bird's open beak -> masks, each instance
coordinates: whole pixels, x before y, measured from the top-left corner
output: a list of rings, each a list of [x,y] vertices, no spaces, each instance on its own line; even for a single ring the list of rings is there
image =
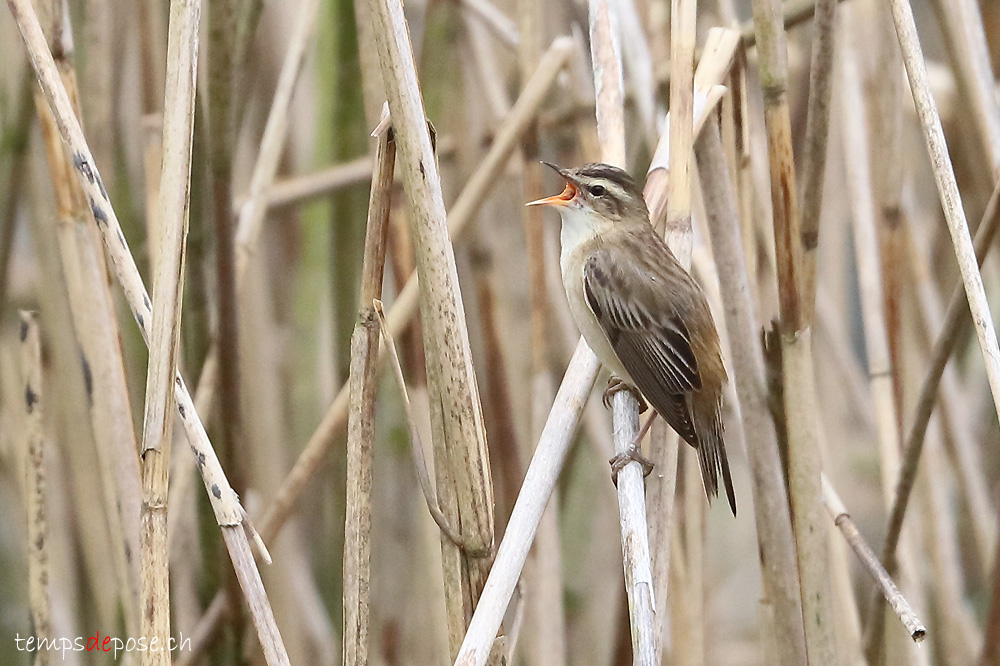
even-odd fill
[[[573,183],[571,178],[565,170],[549,162],[541,162],[556,171],[567,180],[566,188],[560,194],[529,202],[524,205],[528,206],[545,205],[565,206],[574,199],[578,192],[578,187]]]

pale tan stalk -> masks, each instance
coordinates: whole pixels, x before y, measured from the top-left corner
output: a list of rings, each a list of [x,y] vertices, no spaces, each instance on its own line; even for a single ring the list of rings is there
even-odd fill
[[[879,445],[883,498],[887,508],[891,506],[900,466],[900,436],[888,333],[883,307],[885,303],[876,231],[876,207],[873,189],[866,115],[858,111],[865,108],[862,91],[863,85],[856,61],[854,44],[847,42],[843,44],[839,78],[841,131],[845,160],[847,192],[851,207],[855,251],[869,379]],[[900,559],[903,564],[901,584],[912,593],[916,591],[914,566],[915,556],[908,539]],[[912,647],[908,652],[910,663],[919,663],[922,656]],[[874,639],[867,644],[870,651],[878,644]],[[854,19],[854,14],[849,7],[845,17]]]
[[[24,429],[25,468],[24,481],[24,494],[27,517],[28,577],[29,598],[33,633],[37,640],[52,639],[52,606],[49,587],[49,548],[47,541],[49,531],[46,515],[47,487],[45,452],[47,445],[43,424],[42,352],[36,313],[20,311],[21,365],[25,414]],[[48,651],[39,651],[35,661],[36,666],[46,666],[50,661]]]
[[[421,285],[420,300],[439,503],[450,524],[461,525],[462,540],[470,550],[489,552],[493,543],[493,498],[486,438],[454,256],[448,230],[439,174],[416,76],[415,64],[401,3],[397,0],[368,0],[398,147],[399,163],[410,211],[410,225]],[[450,644],[453,655],[458,652],[472,606],[477,602],[489,569],[490,557],[478,557],[460,548],[446,538],[441,540]]]
[[[794,666],[807,663],[794,540],[773,418],[769,410],[763,358],[758,331],[757,308],[746,267],[736,203],[718,129],[709,126],[696,145],[699,173],[725,312],[725,321],[732,352],[732,370],[743,422],[743,434],[751,470],[752,490],[764,595],[761,603],[770,610],[765,616],[774,620],[771,634],[780,638],[774,644],[776,664]]]
[[[490,150],[470,178],[453,206],[448,220],[450,237],[457,240],[482,203],[486,192],[491,186],[513,152],[524,129],[534,116],[572,51],[572,43],[564,39],[558,39],[553,42],[504,123],[499,129]],[[288,518],[296,501],[321,462],[335,435],[346,423],[348,390],[342,387],[279,490],[261,522],[261,533],[266,538],[276,533]],[[394,335],[399,335],[416,312],[418,293],[417,275],[410,276],[387,314],[389,326]]]
[[[58,216],[55,228],[66,281],[70,313],[79,339],[88,414],[94,434],[105,512],[112,545],[111,550],[126,627],[138,631],[138,563],[129,556],[139,550],[139,472],[136,437],[133,427],[116,315],[106,277],[106,269],[99,239],[89,225],[90,212],[59,137],[55,122],[41,94],[36,92],[35,103],[42,129]],[[60,43],[58,65],[63,83],[77,100],[77,87],[73,61],[72,38],[67,27],[53,35],[53,43]]]
[[[489,576],[455,662],[455,666],[485,666],[505,611],[523,567],[545,506],[555,485],[571,439],[590,394],[600,366],[596,357],[581,339],[568,366],[527,471],[503,538],[500,544]]]
[[[640,15],[640,4],[633,0],[614,0],[613,4],[617,20],[622,46],[622,53],[624,60],[624,71],[631,97],[634,101],[640,122],[641,134],[651,149],[655,144],[659,129],[657,125],[659,113],[656,101],[656,89],[652,56],[644,28],[644,22]],[[690,62],[693,67],[693,42]]]
[[[829,133],[830,105],[833,77],[837,19],[836,13],[838,0],[817,0],[813,23],[812,48],[804,156],[802,160],[803,174],[801,182],[803,266],[803,291],[806,301],[806,308],[811,311],[815,306],[816,257],[826,169],[827,143]],[[808,313],[807,318],[812,319],[812,315]]]
[[[62,84],[36,15],[27,0],[9,0],[8,2],[32,61],[39,83],[53,113],[59,133],[73,156],[73,165],[114,265],[115,270],[144,339],[148,340],[151,313],[151,304],[104,187],[65,88]],[[227,541],[234,563],[246,564],[246,559],[231,546],[252,537],[264,557],[268,559],[264,546],[227,481],[196,411],[188,389],[179,374],[172,378],[177,407],[191,447],[201,470],[217,522],[222,526],[234,526]],[[254,618],[260,633],[275,634],[273,619],[265,614]],[[259,587],[250,609],[256,613],[267,600]],[[238,572],[242,581],[252,584],[260,578],[255,572]]]
[[[566,629],[563,600],[563,577],[559,530],[560,510],[559,491],[555,488],[539,525],[529,570],[530,592],[527,596],[528,639],[530,643],[530,654],[536,665],[562,666],[567,660]],[[542,208],[537,206],[524,206],[522,212],[528,268],[529,295],[531,308],[531,350],[530,383],[531,389],[530,438],[534,442],[541,435],[549,409],[555,394],[555,385],[550,369],[549,331],[551,307],[546,286],[546,240],[551,239]],[[526,81],[537,68],[542,52],[544,21],[544,5],[534,0],[520,0],[517,4],[519,40],[518,57],[521,80]],[[525,201],[535,201],[545,196],[542,171],[543,166],[539,161],[539,130],[537,120],[524,133],[521,146],[523,158],[522,179]],[[488,79],[496,79],[491,73],[487,73]],[[517,470],[517,479],[524,474]]]
[[[830,516],[866,569],[876,582],[888,602],[915,643],[922,641],[926,633],[926,629],[884,568],[874,552],[861,535],[833,487],[824,476],[823,481],[823,501]]]
[[[520,46],[520,38],[518,25],[504,14],[489,0],[462,0],[462,5],[481,22],[490,29],[499,40],[509,47],[516,49]]]
[[[343,575],[343,603],[344,611],[343,666],[363,666],[368,663],[369,627],[370,610],[372,477],[379,328],[374,308],[374,300],[381,298],[395,156],[395,148],[391,129],[387,129],[377,139],[362,269],[361,290],[358,318],[351,342],[351,361],[350,380],[351,404],[348,419],[347,452],[347,499]]]
[[[289,109],[296,82],[301,71],[318,9],[319,0],[305,0],[300,8],[295,28],[286,52],[251,178],[248,195],[238,211],[238,221],[234,236],[236,289],[238,293],[246,281],[244,275],[250,260],[252,249],[257,245],[267,210],[264,193],[274,180],[283,149],[289,122]],[[198,409],[200,413],[207,415],[211,412],[218,372],[218,341],[214,341],[207,355],[197,388]]]
[[[764,97],[765,126],[768,144],[778,279],[784,406],[789,445],[788,460],[789,494],[798,565],[808,664],[831,664],[836,658],[830,584],[827,571],[828,549],[820,499],[821,462],[818,441],[818,423],[811,338],[811,314],[805,305],[812,296],[804,293],[804,264],[801,221],[797,206],[788,98],[787,45],[778,1],[774,0],[753,0],[753,11],[758,39],[759,76]]]
[[[151,327],[142,437],[141,580],[141,634],[162,646],[168,645],[170,637],[169,550],[167,539],[167,506],[174,403],[173,381],[176,376],[188,217],[191,158],[199,42],[200,1],[173,0],[171,4],[168,32],[167,69],[162,143],[164,147],[160,189],[158,250],[154,262],[154,317]],[[169,650],[151,651],[142,654],[142,664],[171,664]]]
[[[994,409],[1000,416],[1000,348],[978,266],[974,249],[938,112],[930,90],[926,64],[919,42],[912,10],[908,0],[889,0],[914,103],[927,146],[937,187],[959,266],[980,348],[982,353],[993,398]]]
[[[931,4],[937,16],[943,39],[952,67],[960,96],[965,100],[964,109],[971,116],[982,154],[986,158],[990,171],[988,180],[995,182],[1000,175],[1000,106],[996,95],[994,74],[991,67],[989,48],[979,4],[976,0],[933,0]]]
[[[634,459],[619,471],[617,484],[625,581],[629,612],[633,661],[638,666],[653,666],[657,663],[654,624],[656,603],[654,597],[642,466]],[[625,168],[624,88],[621,49],[618,37],[617,17],[611,0],[589,0],[591,50],[596,94],[597,133],[603,162]],[[613,400],[614,443],[616,455],[628,454],[639,432],[638,403],[632,393],[623,391],[616,394]]]

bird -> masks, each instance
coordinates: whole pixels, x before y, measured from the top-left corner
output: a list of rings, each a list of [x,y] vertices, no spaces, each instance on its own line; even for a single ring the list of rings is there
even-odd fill
[[[590,163],[571,170],[543,161],[567,182],[562,193],[525,204],[553,207],[561,216],[560,267],[570,310],[586,342],[612,376],[604,399],[623,388],[646,400],[677,434],[696,450],[708,502],[719,495],[720,475],[734,517],[736,513],[736,500],[723,436],[722,405],[723,387],[728,380],[715,324],[706,298],[700,286],[681,265],[665,242],[653,229],[641,189],[625,170],[605,163]],[[638,439],[624,459],[611,459],[615,472],[631,459],[649,465],[640,455]]]

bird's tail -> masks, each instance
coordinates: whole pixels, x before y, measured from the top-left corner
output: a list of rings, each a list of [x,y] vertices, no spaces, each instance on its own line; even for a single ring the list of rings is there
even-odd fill
[[[712,409],[706,410],[693,409],[694,423],[698,441],[696,445],[703,482],[709,500],[719,495],[718,481],[721,474],[729,505],[734,516],[736,515],[736,500],[723,435],[723,425],[719,405],[712,405]]]

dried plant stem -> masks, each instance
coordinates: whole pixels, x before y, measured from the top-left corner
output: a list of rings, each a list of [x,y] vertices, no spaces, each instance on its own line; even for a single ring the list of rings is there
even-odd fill
[[[295,29],[286,52],[251,178],[247,200],[240,206],[234,239],[236,292],[240,291],[246,280],[244,276],[253,250],[258,242],[266,211],[265,192],[274,180],[284,145],[289,120],[288,113],[292,97],[315,23],[319,0],[305,0],[301,5]],[[207,415],[211,413],[219,369],[219,342],[215,340],[207,355],[197,388],[197,403],[200,414]]]
[[[725,311],[725,320],[732,352],[732,363],[752,478],[752,489],[764,595],[763,603],[770,609],[769,617],[773,618],[773,635],[779,637],[774,646],[776,663],[785,666],[807,664],[794,539],[773,419],[768,408],[766,380],[754,301],[745,260],[736,203],[719,131],[715,126],[710,126],[702,134],[696,146],[699,172]]]
[[[505,123],[499,129],[490,150],[471,177],[453,206],[448,220],[449,232],[452,238],[457,240],[482,203],[486,192],[493,184],[515,148],[524,129],[535,115],[540,105],[571,53],[572,42],[562,39],[556,39],[542,58],[538,68],[526,85]],[[349,392],[344,386],[337,396],[286,478],[261,522],[261,532],[266,539],[275,534],[288,518],[297,499],[320,464],[335,435],[345,425]],[[402,331],[416,312],[418,291],[416,274],[410,276],[386,316],[390,329],[396,336]]]
[[[52,639],[52,607],[49,588],[49,561],[48,531],[46,515],[47,486],[45,459],[46,440],[43,425],[42,354],[36,313],[21,311],[20,334],[24,405],[26,416],[24,428],[25,456],[24,494],[27,511],[28,577],[29,596],[33,631],[37,641]],[[35,665],[44,666],[48,663],[48,653],[39,651]]]
[[[170,637],[170,613],[167,529],[167,501],[174,404],[173,382],[176,375],[183,285],[185,248],[188,225],[188,209],[201,6],[200,0],[173,0],[171,4],[168,33],[167,68],[163,130],[163,163],[161,168],[159,236],[155,260],[153,321],[151,327],[142,441],[141,580],[142,635],[163,646],[168,645]],[[143,664],[170,664],[169,650],[143,652]]]
[[[79,338],[89,416],[94,435],[113,560],[120,588],[120,598],[127,628],[138,632],[138,598],[139,576],[138,562],[129,555],[139,551],[139,470],[136,437],[131,418],[131,411],[115,310],[106,279],[106,269],[98,237],[89,226],[90,212],[82,191],[73,176],[73,166],[66,156],[54,120],[41,93],[34,96],[45,145],[58,216],[55,226],[74,328]],[[52,41],[60,44],[58,66],[64,84],[74,100],[78,97],[73,60],[72,37],[66,23],[64,29],[53,32]]]
[[[787,87],[787,45],[779,5],[775,0],[753,0],[753,11],[758,37],[758,60],[765,107],[765,125],[769,153],[771,188],[778,277],[784,406],[789,445],[788,458],[789,494],[796,548],[808,662],[812,664],[832,664],[836,654],[833,631],[831,592],[828,570],[827,532],[823,527],[820,487],[821,462],[818,441],[818,412],[816,408],[810,312],[804,305],[809,296],[803,293],[803,254],[800,217],[797,208]]]
[[[375,299],[381,298],[395,156],[395,148],[390,129],[378,136],[375,154],[363,261],[359,313],[351,343],[350,393],[351,401],[348,419],[347,452],[347,497],[343,575],[344,632],[343,637],[343,665],[348,666],[363,666],[368,663],[369,605],[371,542],[372,475],[379,328],[373,303]]]
[[[126,242],[116,215],[100,177],[65,88],[60,81],[58,72],[35,13],[27,0],[8,0],[8,4],[20,31],[42,90],[52,111],[59,133],[73,157],[73,165],[114,265],[119,280],[144,340],[148,340],[152,314],[150,301]],[[269,559],[263,544],[227,481],[183,380],[178,374],[172,378],[177,406],[190,445],[200,468],[218,524],[222,526],[239,526],[232,533],[234,542],[252,537],[265,559]],[[259,634],[276,635],[272,617],[253,617]],[[267,600],[259,584],[255,590],[256,598],[250,602],[252,612],[256,612]],[[259,577],[254,570],[241,575],[241,581],[259,582]],[[235,565],[247,563],[230,547],[230,553]]]
[[[818,242],[825,174],[830,115],[830,103],[832,87],[836,41],[837,11],[838,0],[817,0],[813,24],[812,50],[805,144],[805,153],[803,157],[803,176],[801,182],[801,205],[803,260],[803,292],[808,310],[815,308],[816,252]]]
[[[637,462],[631,461],[619,472],[617,485],[626,590],[628,601],[633,661],[636,665],[651,666],[657,663],[654,627],[655,605],[652,582],[652,566],[650,558],[642,466]],[[624,90],[621,50],[618,38],[616,15],[612,3],[607,0],[589,0],[591,48],[596,96],[597,133],[603,162],[625,167]],[[616,455],[628,454],[639,432],[637,400],[630,392],[621,392],[615,395],[613,415]]]
[[[581,339],[578,344],[563,379],[527,471],[488,578],[455,662],[455,666],[484,666],[526,559],[543,512],[556,482],[571,440],[600,368],[599,360]]]
[[[961,97],[967,102],[966,109],[970,113],[984,155],[988,161],[992,182],[1000,176],[1000,107],[995,92],[994,74],[991,69],[989,49],[978,3],[974,0],[935,0],[931,3],[937,15],[945,45],[952,63],[956,81]]]
[[[900,539],[908,502],[916,479],[916,475],[926,433],[944,370],[959,338],[959,332],[966,319],[966,293],[961,285],[956,285],[944,317],[944,323],[935,343],[930,364],[924,378],[914,415],[914,420],[908,433],[888,524],[882,559],[891,574],[895,569],[895,552]],[[1000,183],[994,191],[977,231],[974,250],[980,267],[993,243],[1000,221]]]
[[[978,266],[952,164],[950,160],[942,126],[930,89],[926,65],[921,49],[909,0],[890,0],[890,5],[917,114],[925,137],[933,171],[968,299],[974,326],[982,353],[993,398],[995,412],[1000,416],[1000,348]]]
[[[492,547],[494,526],[492,486],[481,405],[472,360],[452,244],[449,235],[441,185],[417,79],[414,58],[400,0],[368,0],[398,148],[400,169],[409,204],[411,232],[421,284],[420,300],[439,503],[451,525],[461,525],[462,539],[472,551],[488,551]],[[476,603],[489,569],[490,558],[464,551],[449,540],[442,538],[442,554],[451,652],[458,653],[471,607]]]
[[[666,223],[665,240],[678,260],[686,270],[690,270],[693,240],[691,226],[691,199],[694,104],[694,51],[696,35],[697,0],[671,0],[671,58],[670,105],[671,119],[669,125],[670,148],[668,170],[668,193],[666,205]]]
[[[872,577],[910,635],[914,642],[920,642],[926,634],[926,629],[878,559],[874,552],[861,535],[835,490],[824,475],[823,480],[823,501],[830,516],[868,572]]]

